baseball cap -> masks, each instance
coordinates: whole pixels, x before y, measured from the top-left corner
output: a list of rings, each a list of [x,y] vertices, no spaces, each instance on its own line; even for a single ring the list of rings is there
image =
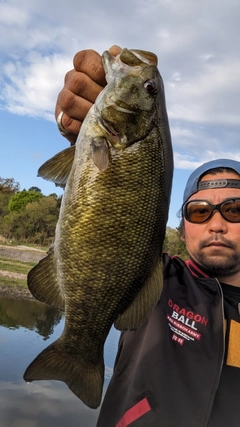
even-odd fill
[[[203,164],[194,171],[193,171],[188,180],[185,189],[183,197],[183,203],[185,203],[191,196],[193,194],[200,190],[199,189],[228,187],[233,188],[240,188],[240,180],[222,180],[206,181],[204,185],[199,186],[199,181],[202,175],[209,171],[209,170],[221,167],[226,168],[230,168],[237,172],[240,176],[240,162],[234,160],[226,159],[219,159],[210,161]]]

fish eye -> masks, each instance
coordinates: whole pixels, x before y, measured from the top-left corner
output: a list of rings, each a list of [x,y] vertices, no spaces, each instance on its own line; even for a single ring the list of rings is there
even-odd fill
[[[151,95],[155,95],[157,92],[157,86],[155,81],[153,80],[147,80],[146,82],[145,80],[144,86],[145,90]]]

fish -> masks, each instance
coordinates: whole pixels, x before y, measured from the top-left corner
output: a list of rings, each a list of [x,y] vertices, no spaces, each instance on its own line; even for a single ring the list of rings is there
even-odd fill
[[[78,398],[91,408],[96,409],[101,403],[104,378],[104,344],[112,326],[120,330],[136,330],[146,323],[160,296],[162,289],[162,266],[161,257],[170,201],[173,169],[173,158],[171,138],[166,106],[163,80],[157,66],[157,56],[153,53],[141,50],[124,48],[115,58],[107,50],[101,55],[107,84],[98,97],[83,122],[75,145],[68,148],[54,156],[40,167],[38,175],[65,188],[55,234],[55,239],[46,256],[28,274],[28,287],[34,297],[65,312],[65,324],[61,336],[38,355],[25,371],[24,378],[28,383],[34,380],[62,380]]]

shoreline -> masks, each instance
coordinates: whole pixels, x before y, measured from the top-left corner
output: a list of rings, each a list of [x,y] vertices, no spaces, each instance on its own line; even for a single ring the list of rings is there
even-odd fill
[[[46,252],[40,249],[37,249],[33,247],[29,247],[21,245],[11,246],[0,244],[0,257],[9,260],[17,260],[21,262],[31,262],[37,264],[42,258],[46,256]],[[0,287],[0,295],[9,298],[20,298],[36,300],[27,288],[20,285],[14,285],[2,284]],[[5,270],[0,272],[1,277],[3,277],[15,279],[26,280],[28,275],[20,273],[15,273]]]
[[[20,286],[14,286],[2,285],[4,286],[0,286],[0,296],[6,297],[9,298],[15,298],[30,299],[35,300],[35,299],[32,295],[29,290]]]

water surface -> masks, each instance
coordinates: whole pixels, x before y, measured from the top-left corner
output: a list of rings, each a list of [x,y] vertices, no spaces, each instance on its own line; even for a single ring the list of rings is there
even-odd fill
[[[0,296],[0,427],[69,427],[73,426],[84,427],[95,427],[99,409],[95,410],[90,409],[79,400],[69,389],[65,384],[58,381],[36,381],[28,384],[22,379],[26,368],[41,351],[60,336],[64,326],[64,316],[58,311],[42,303],[32,300],[17,299]],[[105,380],[104,389],[106,389],[112,372],[119,334],[116,330],[112,328],[105,345]]]

